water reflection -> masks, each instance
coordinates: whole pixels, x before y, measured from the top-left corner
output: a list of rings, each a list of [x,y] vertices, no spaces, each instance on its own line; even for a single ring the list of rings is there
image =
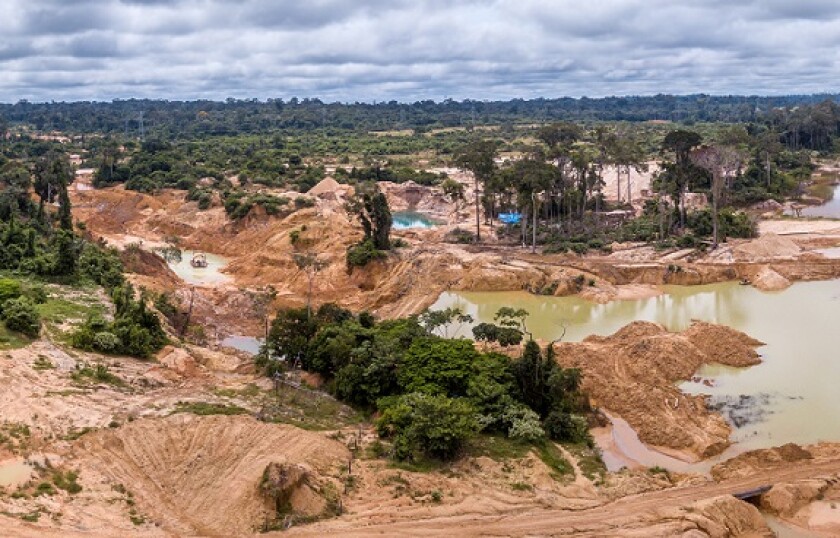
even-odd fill
[[[809,206],[802,209],[801,214],[804,217],[840,218],[840,185],[834,186],[832,198],[824,204],[815,206]]]
[[[835,332],[840,318],[840,281],[798,283],[782,292],[768,293],[734,283],[690,287],[664,286],[665,295],[650,298],[599,305],[574,297],[563,298],[536,296],[522,292],[480,293],[474,292],[444,293],[432,308],[461,307],[479,322],[492,322],[495,312],[504,305],[529,310],[528,327],[538,339],[551,340],[560,337],[566,327],[565,341],[579,341],[591,334],[608,335],[635,320],[659,322],[671,330],[681,330],[689,326],[693,319],[724,324],[744,332],[768,344],[759,349],[765,362],[753,368],[737,369],[711,365],[704,368],[697,374],[708,382],[687,382],[681,386],[686,392],[710,394],[716,403],[745,401],[737,416],[752,417],[734,430],[733,437],[742,449],[774,446],[788,442],[809,443],[824,440],[840,440],[840,392],[836,389],[840,374],[840,359]],[[459,335],[471,336],[470,327],[464,326]],[[761,406],[753,411],[748,406]]]

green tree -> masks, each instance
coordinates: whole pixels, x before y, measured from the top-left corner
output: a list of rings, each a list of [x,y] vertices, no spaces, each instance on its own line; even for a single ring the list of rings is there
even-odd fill
[[[363,228],[364,238],[360,245],[366,242],[370,242],[373,249],[377,251],[386,251],[391,249],[390,234],[393,222],[387,198],[379,189],[375,183],[357,185],[356,193],[347,203],[346,208],[349,213],[357,216]]]
[[[62,186],[66,188],[73,180],[73,173],[68,156],[54,151],[49,151],[35,163],[35,177],[34,188],[41,200],[51,204],[59,194]]]
[[[4,302],[2,314],[6,327],[10,330],[22,333],[30,337],[35,338],[39,335],[40,329],[40,317],[33,303],[27,297],[20,297]]]
[[[448,178],[441,183],[441,187],[444,193],[454,205],[455,224],[457,224],[461,202],[465,201],[465,189],[463,184],[451,178]]]
[[[377,421],[377,429],[380,436],[393,438],[396,458],[403,460],[408,460],[426,457],[448,460],[456,457],[464,443],[478,432],[480,428],[477,416],[471,404],[466,399],[419,393],[411,393],[400,397],[384,407],[381,417]]]
[[[473,174],[474,178],[474,194],[476,217],[476,243],[481,241],[480,213],[481,199],[481,187],[491,180],[496,170],[495,160],[498,149],[496,141],[481,140],[472,142],[461,148],[455,154],[454,159],[456,166]]]
[[[319,327],[317,320],[311,316],[306,308],[286,308],[278,310],[277,314],[272,322],[267,345],[276,357],[284,357],[289,364],[294,364],[300,361],[306,369],[307,353],[310,341],[315,337]]]
[[[75,237],[72,232],[62,229],[57,232],[54,237],[54,241],[56,254],[54,270],[54,274],[64,276],[74,275],[77,269],[78,255]]]
[[[298,269],[302,271],[305,275],[308,283],[307,294],[307,310],[310,316],[312,315],[313,286],[315,278],[320,271],[327,266],[327,262],[320,260],[316,254],[312,252],[294,253],[293,258],[294,262]]]
[[[473,373],[474,366],[481,356],[471,341],[466,339],[448,340],[435,337],[426,337],[415,339],[400,362],[398,372],[398,382],[404,392],[421,392],[433,394],[442,394],[452,397],[466,395],[469,380]]]
[[[449,338],[449,330],[452,325],[457,322],[458,326],[455,331],[456,335],[462,325],[468,323],[472,323],[474,320],[472,316],[468,314],[464,314],[460,308],[450,307],[442,310],[432,311],[427,310],[419,316],[418,320],[430,334],[435,334],[436,331],[441,331],[437,334],[444,338]]]
[[[673,166],[667,166],[663,167],[672,186],[670,190],[675,206],[679,209],[680,219],[680,229],[685,229],[686,213],[684,199],[694,173],[692,169],[694,164],[691,158],[691,152],[702,143],[702,136],[695,132],[684,130],[676,130],[668,133],[663,140],[661,148],[663,152],[671,152],[674,156]]]
[[[713,229],[713,248],[717,248],[719,241],[719,211],[724,190],[730,179],[740,172],[744,162],[744,156],[741,151],[730,146],[705,146],[692,152],[691,158],[696,165],[710,172],[712,176],[712,207]]]

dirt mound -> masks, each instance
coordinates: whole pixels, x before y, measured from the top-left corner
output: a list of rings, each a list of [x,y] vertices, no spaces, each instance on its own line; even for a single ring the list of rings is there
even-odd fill
[[[120,251],[120,258],[127,272],[152,278],[161,285],[174,287],[181,283],[180,278],[174,273],[165,260],[156,254],[141,248],[133,248]]]
[[[253,532],[276,515],[275,497],[269,499],[260,487],[272,489],[276,471],[295,469],[299,480],[279,482],[275,492],[282,492],[282,498],[303,512],[317,512],[324,507],[313,478],[332,470],[350,455],[343,446],[317,435],[289,426],[262,423],[243,416],[211,416],[175,415],[164,419],[135,421],[121,428],[86,436],[79,442],[83,455],[82,468],[98,472],[115,485],[121,484],[133,492],[139,509],[170,532],[218,535],[233,535]]]
[[[307,194],[314,196],[335,196],[337,192],[343,188],[341,184],[337,182],[334,178],[326,177],[308,191]]]
[[[793,284],[789,280],[769,267],[764,267],[759,270],[757,274],[750,279],[753,286],[764,291],[778,291],[783,290],[791,286]]]
[[[760,496],[760,505],[763,510],[776,516],[789,517],[795,515],[797,511],[816,500],[823,498],[825,491],[838,479],[817,478],[788,483],[776,484],[767,492]]]
[[[731,496],[721,496],[713,499],[700,501],[694,504],[686,518],[696,523],[699,529],[711,538],[744,537],[771,537],[775,536],[768,526],[758,509],[751,504],[739,500]]]
[[[778,467],[782,464],[805,461],[813,459],[813,453],[795,444],[790,443],[783,446],[746,452],[736,457],[714,466],[711,471],[712,477],[718,481],[746,477],[758,471]]]
[[[767,259],[786,258],[794,258],[801,254],[801,248],[790,238],[770,233],[753,240],[733,247],[732,252],[735,259],[741,261],[754,261]]]
[[[634,322],[608,337],[589,337],[581,343],[564,343],[556,345],[558,361],[565,366],[581,368],[583,375],[583,387],[595,405],[621,416],[636,430],[641,440],[662,449],[680,451],[676,455],[685,459],[705,458],[718,454],[729,445],[730,428],[723,418],[707,409],[705,397],[683,394],[674,383],[689,379],[702,364],[717,363],[741,367],[757,364],[761,361],[754,348],[762,343],[726,327],[697,322],[681,333],[670,333],[662,326],[647,322]]]

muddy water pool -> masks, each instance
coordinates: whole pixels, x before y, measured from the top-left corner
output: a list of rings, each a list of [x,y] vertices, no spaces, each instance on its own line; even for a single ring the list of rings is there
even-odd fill
[[[201,285],[216,284],[230,280],[229,276],[220,272],[228,263],[227,259],[218,255],[206,253],[207,267],[201,268],[193,267],[190,262],[196,252],[188,250],[182,251],[180,261],[168,261],[170,267],[181,279],[190,284]]]
[[[32,466],[27,463],[21,458],[0,462],[0,487],[9,487],[13,488],[24,484],[31,479],[34,474],[34,470]]]
[[[265,341],[259,338],[240,335],[231,335],[221,341],[221,345],[239,350],[254,355],[258,354],[262,345]]]
[[[691,287],[664,286],[665,295],[639,300],[618,301],[604,305],[592,303],[576,297],[555,298],[519,293],[444,293],[431,309],[458,306],[481,322],[492,322],[495,313],[501,306],[515,306],[529,311],[528,327],[538,339],[556,339],[566,330],[564,341],[579,341],[590,334],[609,335],[634,320],[656,321],[675,331],[686,328],[693,319],[728,325],[766,343],[759,351],[764,362],[752,368],[740,369],[709,365],[698,371],[696,379],[682,384],[681,388],[688,393],[712,395],[712,402],[734,426],[732,437],[735,452],[780,445],[788,442],[805,443],[840,439],[840,281],[798,283],[781,292],[767,293],[733,283]],[[470,336],[469,326],[458,327],[459,335]]]
[[[832,196],[824,203],[819,205],[807,206],[801,210],[801,216],[805,217],[840,218],[840,185],[837,185],[832,188]],[[793,214],[793,211],[788,211],[789,216]]]

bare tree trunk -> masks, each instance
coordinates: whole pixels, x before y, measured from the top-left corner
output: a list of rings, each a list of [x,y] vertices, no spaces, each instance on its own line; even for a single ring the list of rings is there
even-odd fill
[[[766,154],[766,160],[767,182],[767,186],[769,190],[771,183],[771,175],[772,177],[771,170],[770,155],[768,151]]]
[[[475,197],[476,219],[476,242],[480,242],[481,238],[480,233],[480,203],[479,182],[477,176],[475,178]]]
[[[183,338],[189,326],[193,309],[194,299],[195,293],[195,289],[193,286],[191,289],[191,294],[190,301],[187,314],[184,322],[181,328],[179,336]]]
[[[621,167],[620,165],[616,165],[617,188],[617,202],[620,206],[621,202]]]
[[[718,208],[718,203],[723,179],[717,173],[713,178],[713,187],[712,191],[713,197],[712,203],[713,229],[713,249],[717,248],[719,244],[719,231]]]
[[[533,215],[532,232],[533,236],[532,247],[532,253],[536,253],[537,224],[537,215],[536,198],[536,194],[532,194],[532,209]]]
[[[630,166],[626,166],[625,169],[626,180],[627,194],[627,200],[628,204],[632,204],[631,176],[631,171]]]

